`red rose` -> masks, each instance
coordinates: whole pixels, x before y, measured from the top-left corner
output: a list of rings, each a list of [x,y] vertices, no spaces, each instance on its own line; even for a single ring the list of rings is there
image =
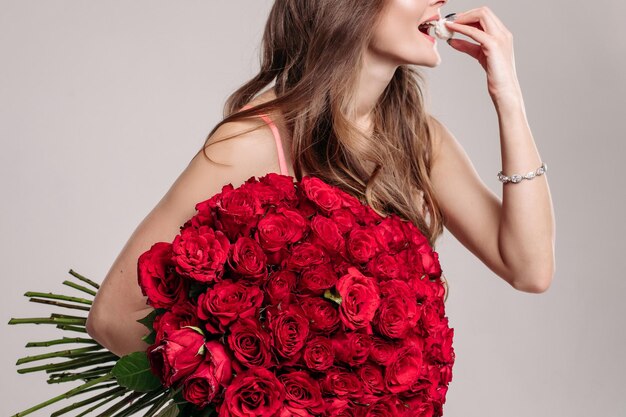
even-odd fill
[[[323,392],[330,395],[335,396],[341,399],[346,399],[359,400],[363,395],[363,384],[355,373],[345,371],[338,369],[332,369],[327,371],[324,378],[322,379],[321,386]]]
[[[331,266],[327,265],[315,265],[308,269],[303,271],[300,278],[297,282],[297,289],[302,294],[319,295],[323,295],[325,290],[331,288],[336,283],[338,278]]]
[[[316,215],[311,220],[310,226],[311,228],[311,233],[310,238],[312,243],[322,246],[331,254],[345,254],[345,240],[337,224],[333,220],[321,215]]]
[[[348,208],[356,217],[357,221],[360,225],[370,225],[380,221],[381,217],[367,205],[363,203],[356,197],[345,192],[341,191],[340,195],[343,201],[342,204],[343,206]]]
[[[273,345],[277,353],[287,359],[294,358],[303,348],[309,333],[309,327],[308,322],[302,310],[293,305],[280,308],[280,310],[276,309],[268,310],[268,321],[273,340]]]
[[[315,380],[305,371],[296,371],[281,375],[278,378],[282,383],[285,389],[286,397],[285,396],[286,407],[295,414],[304,415],[298,411],[306,411],[313,414],[319,414],[323,412],[325,407],[320,388],[319,383]]]
[[[153,373],[159,377],[165,387],[170,387],[193,372],[204,358],[201,352],[205,342],[204,336],[196,330],[191,328],[186,327],[178,330],[173,330],[167,334],[163,339],[157,339],[154,345],[150,346],[147,351],[150,364]]]
[[[385,388],[384,380],[384,376],[382,368],[378,365],[368,362],[360,366],[357,370],[359,377],[363,383],[364,388],[366,393],[372,395],[380,394],[384,392]]]
[[[239,320],[230,327],[230,333],[228,336],[228,342],[231,350],[242,365],[249,368],[257,366],[266,368],[274,365],[273,358],[271,352],[271,337],[261,326],[257,319],[248,318]]]
[[[199,364],[195,371],[184,380],[183,387],[183,395],[186,400],[202,408],[211,403],[216,396],[220,393],[220,386],[227,386],[230,382],[232,375],[231,361],[226,352],[223,345],[216,341],[208,341],[204,344],[205,350],[205,360]]]
[[[279,303],[290,295],[296,285],[296,275],[294,272],[283,270],[271,272],[268,278],[263,284],[263,289],[266,295],[268,304],[271,304],[275,305]]]
[[[402,410],[398,408],[397,404],[398,402],[397,398],[393,395],[388,395],[378,399],[375,403],[368,406],[367,411],[362,417],[399,417],[403,415]]]
[[[201,294],[198,299],[198,315],[200,319],[207,320],[206,327],[210,332],[217,333],[223,332],[229,324],[238,319],[255,316],[263,301],[263,294],[259,288],[255,286],[248,286],[244,285],[240,282],[233,282],[230,280],[225,280],[216,284],[205,293]]]
[[[438,298],[439,289],[444,285],[439,282],[433,282],[428,279],[426,274],[420,277],[414,276],[409,279],[407,283],[411,288],[416,295],[416,299],[418,303],[423,304],[429,302]]]
[[[300,305],[306,317],[309,321],[311,331],[327,334],[331,333],[338,329],[340,322],[339,313],[333,303],[322,298],[314,297],[302,297],[300,300]]]
[[[371,332],[370,324],[380,303],[379,291],[374,279],[363,275],[356,267],[350,267],[347,274],[341,277],[337,282],[336,287],[342,299],[340,306],[340,317],[345,326],[350,329],[355,330],[361,328],[366,328]]]
[[[420,311],[414,298],[404,295],[397,294],[383,299],[380,305],[375,321],[376,327],[379,333],[390,338],[400,339],[406,337],[409,332],[415,327],[420,316]]]
[[[294,186],[294,179],[289,176],[271,172],[261,177],[253,189],[263,204],[270,204],[275,205],[282,204],[295,205],[297,199],[296,190]]]
[[[292,247],[292,253],[286,260],[283,266],[284,268],[296,271],[301,271],[313,267],[311,266],[328,264],[330,257],[322,248],[309,242],[303,242]]]
[[[405,280],[408,274],[408,273],[402,258],[402,253],[393,255],[383,251],[376,256],[367,263],[367,269],[369,273],[380,281],[395,279]]]
[[[420,320],[421,326],[427,334],[432,332],[441,326],[441,323],[444,318],[443,301],[439,299],[435,298],[427,299],[422,306],[422,311]]]
[[[231,254],[228,259],[228,263],[232,270],[243,277],[255,280],[263,280],[267,275],[267,257],[263,250],[256,241],[248,237],[240,237],[231,248]]]
[[[351,401],[346,399],[334,398],[330,398],[326,399],[326,404],[327,408],[325,416],[330,417],[360,417],[365,408],[357,406]]]
[[[237,375],[226,390],[224,401],[219,408],[219,417],[262,417],[271,416],[280,409],[285,399],[285,390],[283,385],[272,372],[264,368],[254,367]]]
[[[353,260],[359,263],[363,263],[367,262],[375,256],[381,250],[379,242],[380,238],[373,228],[359,228],[357,229],[353,229],[349,234],[346,243],[347,253],[351,256]]]
[[[408,244],[408,240],[404,233],[405,229],[403,225],[404,221],[396,215],[390,215],[383,219],[376,227],[377,233],[381,238],[380,242],[385,246],[385,250],[393,253],[398,252]]]
[[[303,191],[306,197],[320,210],[325,214],[327,214],[342,207],[343,199],[338,189],[328,184],[316,177],[306,175],[308,176],[303,177],[300,183]]]
[[[309,369],[317,371],[323,371],[330,368],[333,364],[334,360],[334,353],[331,340],[325,337],[317,336],[308,341],[303,356],[305,364]]]
[[[420,316],[415,294],[411,288],[406,282],[398,280],[390,280],[381,284],[380,291],[383,298],[380,305],[375,318],[375,323],[379,333],[390,338],[404,338],[416,326]]]
[[[357,218],[353,212],[348,208],[342,208],[332,212],[329,217],[337,226],[339,230],[342,234],[345,234],[359,225]]]
[[[437,252],[430,250],[427,251],[421,252],[421,258],[423,267],[425,273],[429,275],[431,279],[436,278],[440,278],[442,271],[439,261],[439,255]]]
[[[271,273],[266,281],[262,285],[268,299],[268,304],[277,305],[291,294],[296,284],[296,275],[294,272],[286,270],[278,270]]]
[[[442,364],[451,364],[454,362],[455,356],[454,350],[452,346],[454,330],[448,327],[447,322],[442,322],[436,329],[432,330],[430,334],[425,341],[425,350],[428,352],[429,356],[432,360]]]
[[[163,242],[157,242],[148,250],[139,256],[137,266],[138,285],[140,286],[143,295],[148,297],[147,304],[155,308],[169,308],[174,304],[185,302],[189,285],[188,281],[182,278],[174,272],[174,265],[172,261],[172,244]]]
[[[375,362],[381,365],[386,366],[394,359],[395,352],[399,349],[400,345],[398,342],[385,339],[381,337],[376,336],[372,336],[372,347],[370,353],[370,358]]]
[[[406,347],[395,353],[396,355],[385,371],[385,384],[387,389],[393,393],[401,393],[409,390],[414,383],[416,383],[420,375],[420,370],[422,366],[422,354],[421,350],[415,347]]]
[[[405,234],[410,243],[418,249],[418,250],[422,251],[430,248],[430,246],[427,238],[419,228],[412,222],[408,221],[404,221],[402,224]]]
[[[212,282],[220,280],[224,272],[224,266],[227,260],[230,242],[222,232],[214,230],[207,226],[202,226],[198,229],[191,227],[182,230],[180,234],[176,236],[172,244],[173,260],[176,265],[176,271],[180,274],[191,278],[201,282]]]
[[[200,323],[196,315],[196,307],[188,301],[180,304],[174,304],[170,310],[156,316],[153,322],[153,329],[161,336],[158,338],[162,338],[164,334],[173,330],[177,330],[185,326],[191,326],[200,327]]]
[[[404,399],[403,402],[407,404],[408,410],[406,416],[425,417],[441,416],[442,413],[435,414],[435,410],[431,398],[426,394],[421,392],[421,394]]]
[[[347,333],[340,333],[332,339],[334,351],[338,360],[351,366],[355,366],[363,364],[368,358],[370,351],[371,351],[372,341],[369,335],[361,333],[351,332]]]
[[[241,187],[225,194],[215,202],[216,210],[216,218],[215,225],[220,230],[228,237],[230,241],[235,241],[240,236],[249,236],[251,231],[256,225],[260,217],[264,214],[264,210],[256,194],[245,188]]]
[[[255,238],[264,250],[270,252],[277,252],[285,247],[302,239],[307,226],[306,220],[297,210],[282,206],[278,206],[274,212],[268,212],[258,223],[257,229],[255,233]]]

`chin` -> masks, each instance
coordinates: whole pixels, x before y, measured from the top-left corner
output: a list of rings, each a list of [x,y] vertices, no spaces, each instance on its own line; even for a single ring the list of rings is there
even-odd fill
[[[407,64],[420,66],[434,68],[440,65],[441,63],[441,57],[437,55],[436,57],[430,57],[427,59],[421,59],[413,61],[407,62]]]

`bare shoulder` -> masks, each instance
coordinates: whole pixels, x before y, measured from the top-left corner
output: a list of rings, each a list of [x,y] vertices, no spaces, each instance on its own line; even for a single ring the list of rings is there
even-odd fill
[[[236,171],[242,171],[242,175],[260,173],[264,170],[272,170],[275,160],[275,146],[272,132],[263,120],[259,118],[250,118],[222,124],[209,138],[204,146],[194,157],[190,163],[199,165],[228,165]],[[215,170],[216,166],[211,166]]]
[[[444,140],[445,141],[455,140],[452,134],[444,124],[437,118],[431,114],[428,114],[428,123],[432,138],[432,145],[433,153],[432,158],[434,162],[438,159],[441,152]]]

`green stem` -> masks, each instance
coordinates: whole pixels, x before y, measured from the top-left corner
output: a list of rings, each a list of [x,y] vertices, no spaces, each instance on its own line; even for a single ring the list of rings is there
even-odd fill
[[[64,399],[69,398],[79,393],[84,390],[101,382],[114,378],[113,373],[109,373],[101,377],[93,380],[92,380],[73,389],[50,399],[34,406],[26,410],[20,412],[10,417],[21,417],[29,414],[35,411],[54,403]]]
[[[116,398],[117,394],[122,394],[126,391],[126,387],[121,387],[117,387],[112,389],[104,392],[95,396],[72,404],[56,411],[49,415],[52,417],[57,417],[68,412],[85,405],[90,404],[103,398],[111,397],[110,399]]]
[[[112,399],[116,397],[124,394],[124,391],[120,393],[116,394],[113,398],[107,399],[85,410],[79,414],[74,417],[80,417],[84,416],[88,414],[92,411],[111,401]]]
[[[131,394],[119,401],[115,404],[96,416],[97,417],[109,417],[113,415],[113,413],[119,410],[129,403],[131,403],[138,397],[145,393],[134,391]]]
[[[64,337],[60,339],[56,339],[48,341],[34,342],[28,342],[25,347],[46,347],[58,344],[73,343],[82,343],[99,344],[95,340],[87,338],[82,338],[76,337],[72,338]]]
[[[62,307],[80,310],[85,311],[90,311],[90,307],[81,306],[64,303],[57,302],[49,300],[45,300],[34,298],[30,298],[29,301],[34,302],[53,305],[60,307]]]
[[[87,318],[83,316],[76,316],[72,315],[55,313],[51,313],[50,317],[69,318],[79,319],[83,319],[86,320]]]
[[[100,353],[96,352],[80,358],[55,364],[53,366],[46,369],[46,373],[51,373],[66,370],[72,370],[93,365],[101,365],[107,362],[120,360],[118,356],[108,351]]]
[[[154,404],[146,413],[143,417],[153,417],[159,410],[163,406],[171,399],[173,398],[173,395],[171,391],[168,395],[165,395],[158,400]]]
[[[84,318],[80,319],[66,318],[55,317],[41,318],[11,318],[8,324],[23,324],[27,323],[38,324],[54,324],[77,325],[85,325],[86,319]]]
[[[78,359],[57,363],[52,363],[29,368],[23,368],[16,371],[20,374],[44,370],[48,373],[67,369],[72,369],[89,365],[96,361],[100,361],[99,364],[106,361],[103,360],[109,356],[113,359],[120,359],[112,353],[107,351],[107,352],[89,354]]]
[[[16,365],[20,365],[24,363],[30,362],[53,357],[71,357],[82,356],[85,352],[89,352],[102,349],[102,346],[91,346],[82,348],[74,349],[69,349],[65,350],[46,353],[38,355],[28,356],[17,359]]]
[[[82,291],[90,295],[94,296],[96,295],[96,291],[94,291],[85,287],[72,282],[67,280],[66,280],[62,282],[64,283],[62,284],[67,285],[80,291]]]
[[[48,381],[49,384],[56,383],[60,383],[67,382],[78,379],[91,379],[91,377],[97,377],[97,376],[111,371],[114,365],[109,365],[111,366],[98,367],[87,370],[82,372],[72,373],[65,373],[55,374],[51,375]]]
[[[79,274],[72,269],[70,269],[69,272],[72,275],[82,281],[87,283],[92,286],[98,289],[100,288],[99,284],[93,281],[88,279],[80,274]]]
[[[94,386],[86,389],[81,392],[81,394],[83,394],[90,391],[98,390],[102,389],[115,387],[119,387],[119,383],[115,382],[112,383],[104,384]]]
[[[111,417],[126,417],[131,415],[136,412],[153,404],[161,399],[159,395],[167,396],[167,393],[161,389],[160,389],[146,393],[143,397],[138,399],[136,402],[126,409],[125,409]]]
[[[75,331],[88,334],[87,333],[87,331],[85,327],[80,327],[62,324],[60,324],[56,326],[62,330],[69,331]]]
[[[34,292],[30,291],[24,294],[24,296],[31,297],[38,297],[50,299],[56,299],[90,305],[91,305],[93,301],[82,298],[50,293]]]

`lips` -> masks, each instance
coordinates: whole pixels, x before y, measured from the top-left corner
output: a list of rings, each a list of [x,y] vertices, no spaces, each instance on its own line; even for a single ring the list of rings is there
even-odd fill
[[[421,22],[420,21],[420,25],[434,20],[438,20],[442,17],[438,14],[437,14],[435,15],[434,15]]]

